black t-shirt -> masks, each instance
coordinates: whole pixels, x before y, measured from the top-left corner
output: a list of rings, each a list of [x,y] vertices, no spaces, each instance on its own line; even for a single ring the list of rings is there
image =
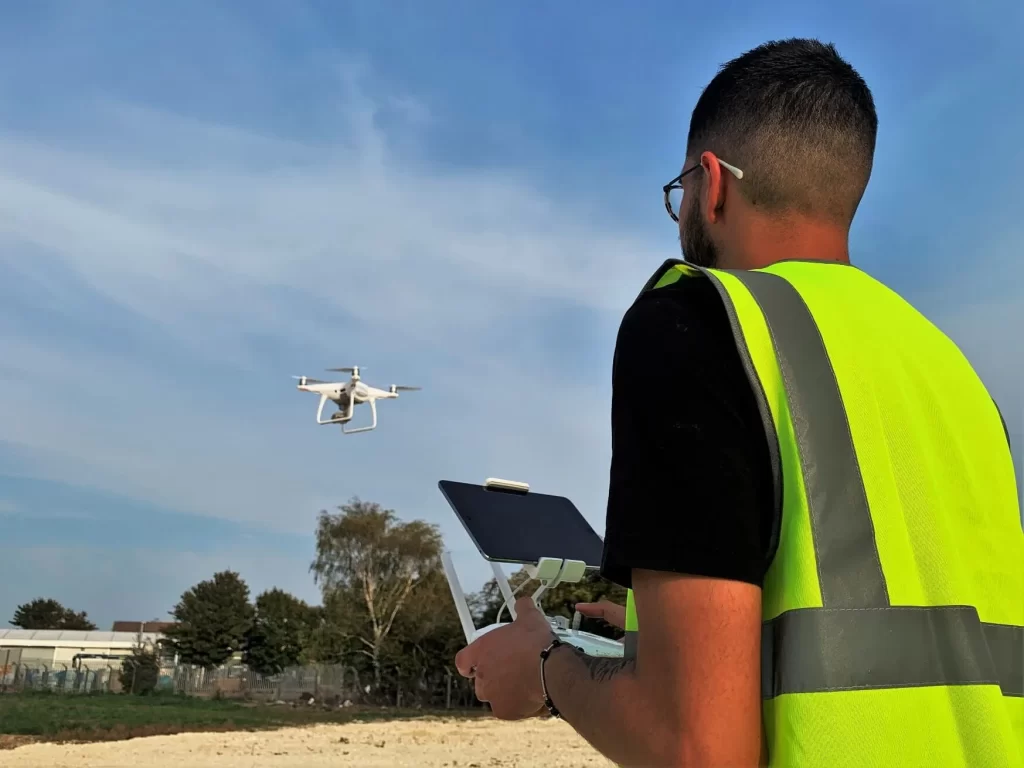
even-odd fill
[[[631,569],[639,568],[737,580],[761,586],[772,557],[772,534],[775,524],[773,480],[767,440],[755,398],[739,356],[722,300],[710,279],[692,278],[642,294],[625,314],[618,333],[613,368],[612,425],[612,455],[602,575],[621,585],[631,587]]]

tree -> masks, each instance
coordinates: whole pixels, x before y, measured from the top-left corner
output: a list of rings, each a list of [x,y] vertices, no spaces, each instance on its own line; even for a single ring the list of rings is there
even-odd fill
[[[130,656],[124,659],[119,675],[120,684],[123,692],[139,695],[147,695],[154,691],[159,681],[160,664],[156,651],[143,645],[140,638],[139,642],[134,646]]]
[[[299,664],[307,634],[314,621],[315,614],[308,604],[283,590],[275,588],[262,593],[256,598],[254,620],[246,636],[244,658],[246,665],[262,674],[275,674],[287,667]]]
[[[454,664],[454,656],[466,643],[459,618],[443,571],[436,570],[427,573],[413,589],[405,607],[398,615],[390,633],[382,648],[382,666],[387,680],[409,693],[444,692],[445,678],[449,673],[459,680]],[[427,704],[444,706],[444,699],[440,698]]]
[[[209,669],[221,665],[235,653],[243,649],[245,637],[252,624],[253,608],[249,602],[249,588],[237,572],[223,571],[214,574],[211,580],[202,581],[183,594],[179,602],[171,612],[178,625],[167,628],[165,635],[168,642],[177,652],[182,663],[197,665]]]
[[[302,664],[342,664],[362,647],[353,637],[350,605],[346,604],[347,596],[339,588],[324,595],[323,605],[311,608],[311,621],[304,634],[303,650],[300,660]]]
[[[325,607],[330,603],[348,608],[342,616],[336,609],[333,615],[345,636],[354,640],[359,653],[368,659],[372,668],[375,685],[379,688],[382,680],[381,657],[383,647],[400,613],[406,605],[412,591],[426,575],[439,571],[442,542],[438,527],[422,521],[401,522],[393,510],[384,509],[378,504],[354,498],[333,514],[321,510],[316,531],[316,558],[309,568],[323,591]]]
[[[12,619],[8,623],[23,629],[54,629],[91,631],[97,629],[96,625],[88,619],[86,612],[76,612],[65,607],[54,599],[37,598],[16,608]]]

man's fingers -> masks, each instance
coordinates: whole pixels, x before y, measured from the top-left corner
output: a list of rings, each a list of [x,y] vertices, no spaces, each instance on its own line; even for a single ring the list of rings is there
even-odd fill
[[[515,601],[514,605],[517,617],[521,614],[525,614],[532,611],[539,611],[531,596],[520,596]]]
[[[625,629],[625,608],[610,601],[601,600],[595,603],[577,603],[574,609],[581,614],[588,617],[601,619],[619,629]]]
[[[605,605],[601,603],[584,603],[582,602],[575,605],[575,610],[585,616],[593,618],[603,618],[605,610]]]
[[[484,680],[478,679],[474,681],[474,692],[477,699],[482,702],[489,703],[488,693],[486,683]]]
[[[465,647],[456,654],[455,659],[455,665],[460,675],[467,678],[472,678],[475,671],[475,659],[477,650],[472,643],[471,645]]]

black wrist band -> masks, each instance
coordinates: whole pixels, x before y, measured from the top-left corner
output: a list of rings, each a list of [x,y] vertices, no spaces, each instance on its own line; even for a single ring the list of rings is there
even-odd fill
[[[540,654],[540,674],[545,706],[552,717],[557,718],[561,717],[560,713],[551,699],[547,689],[545,674],[545,663],[553,650],[564,643],[555,636],[552,641]]]

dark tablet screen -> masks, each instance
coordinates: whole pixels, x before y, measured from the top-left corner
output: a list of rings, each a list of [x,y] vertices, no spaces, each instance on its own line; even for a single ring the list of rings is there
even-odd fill
[[[439,487],[481,553],[487,560],[510,563],[536,563],[542,556],[584,561],[588,566],[599,567],[602,558],[603,542],[572,502],[568,498],[531,492],[521,493],[491,489],[479,485],[442,480]]]

